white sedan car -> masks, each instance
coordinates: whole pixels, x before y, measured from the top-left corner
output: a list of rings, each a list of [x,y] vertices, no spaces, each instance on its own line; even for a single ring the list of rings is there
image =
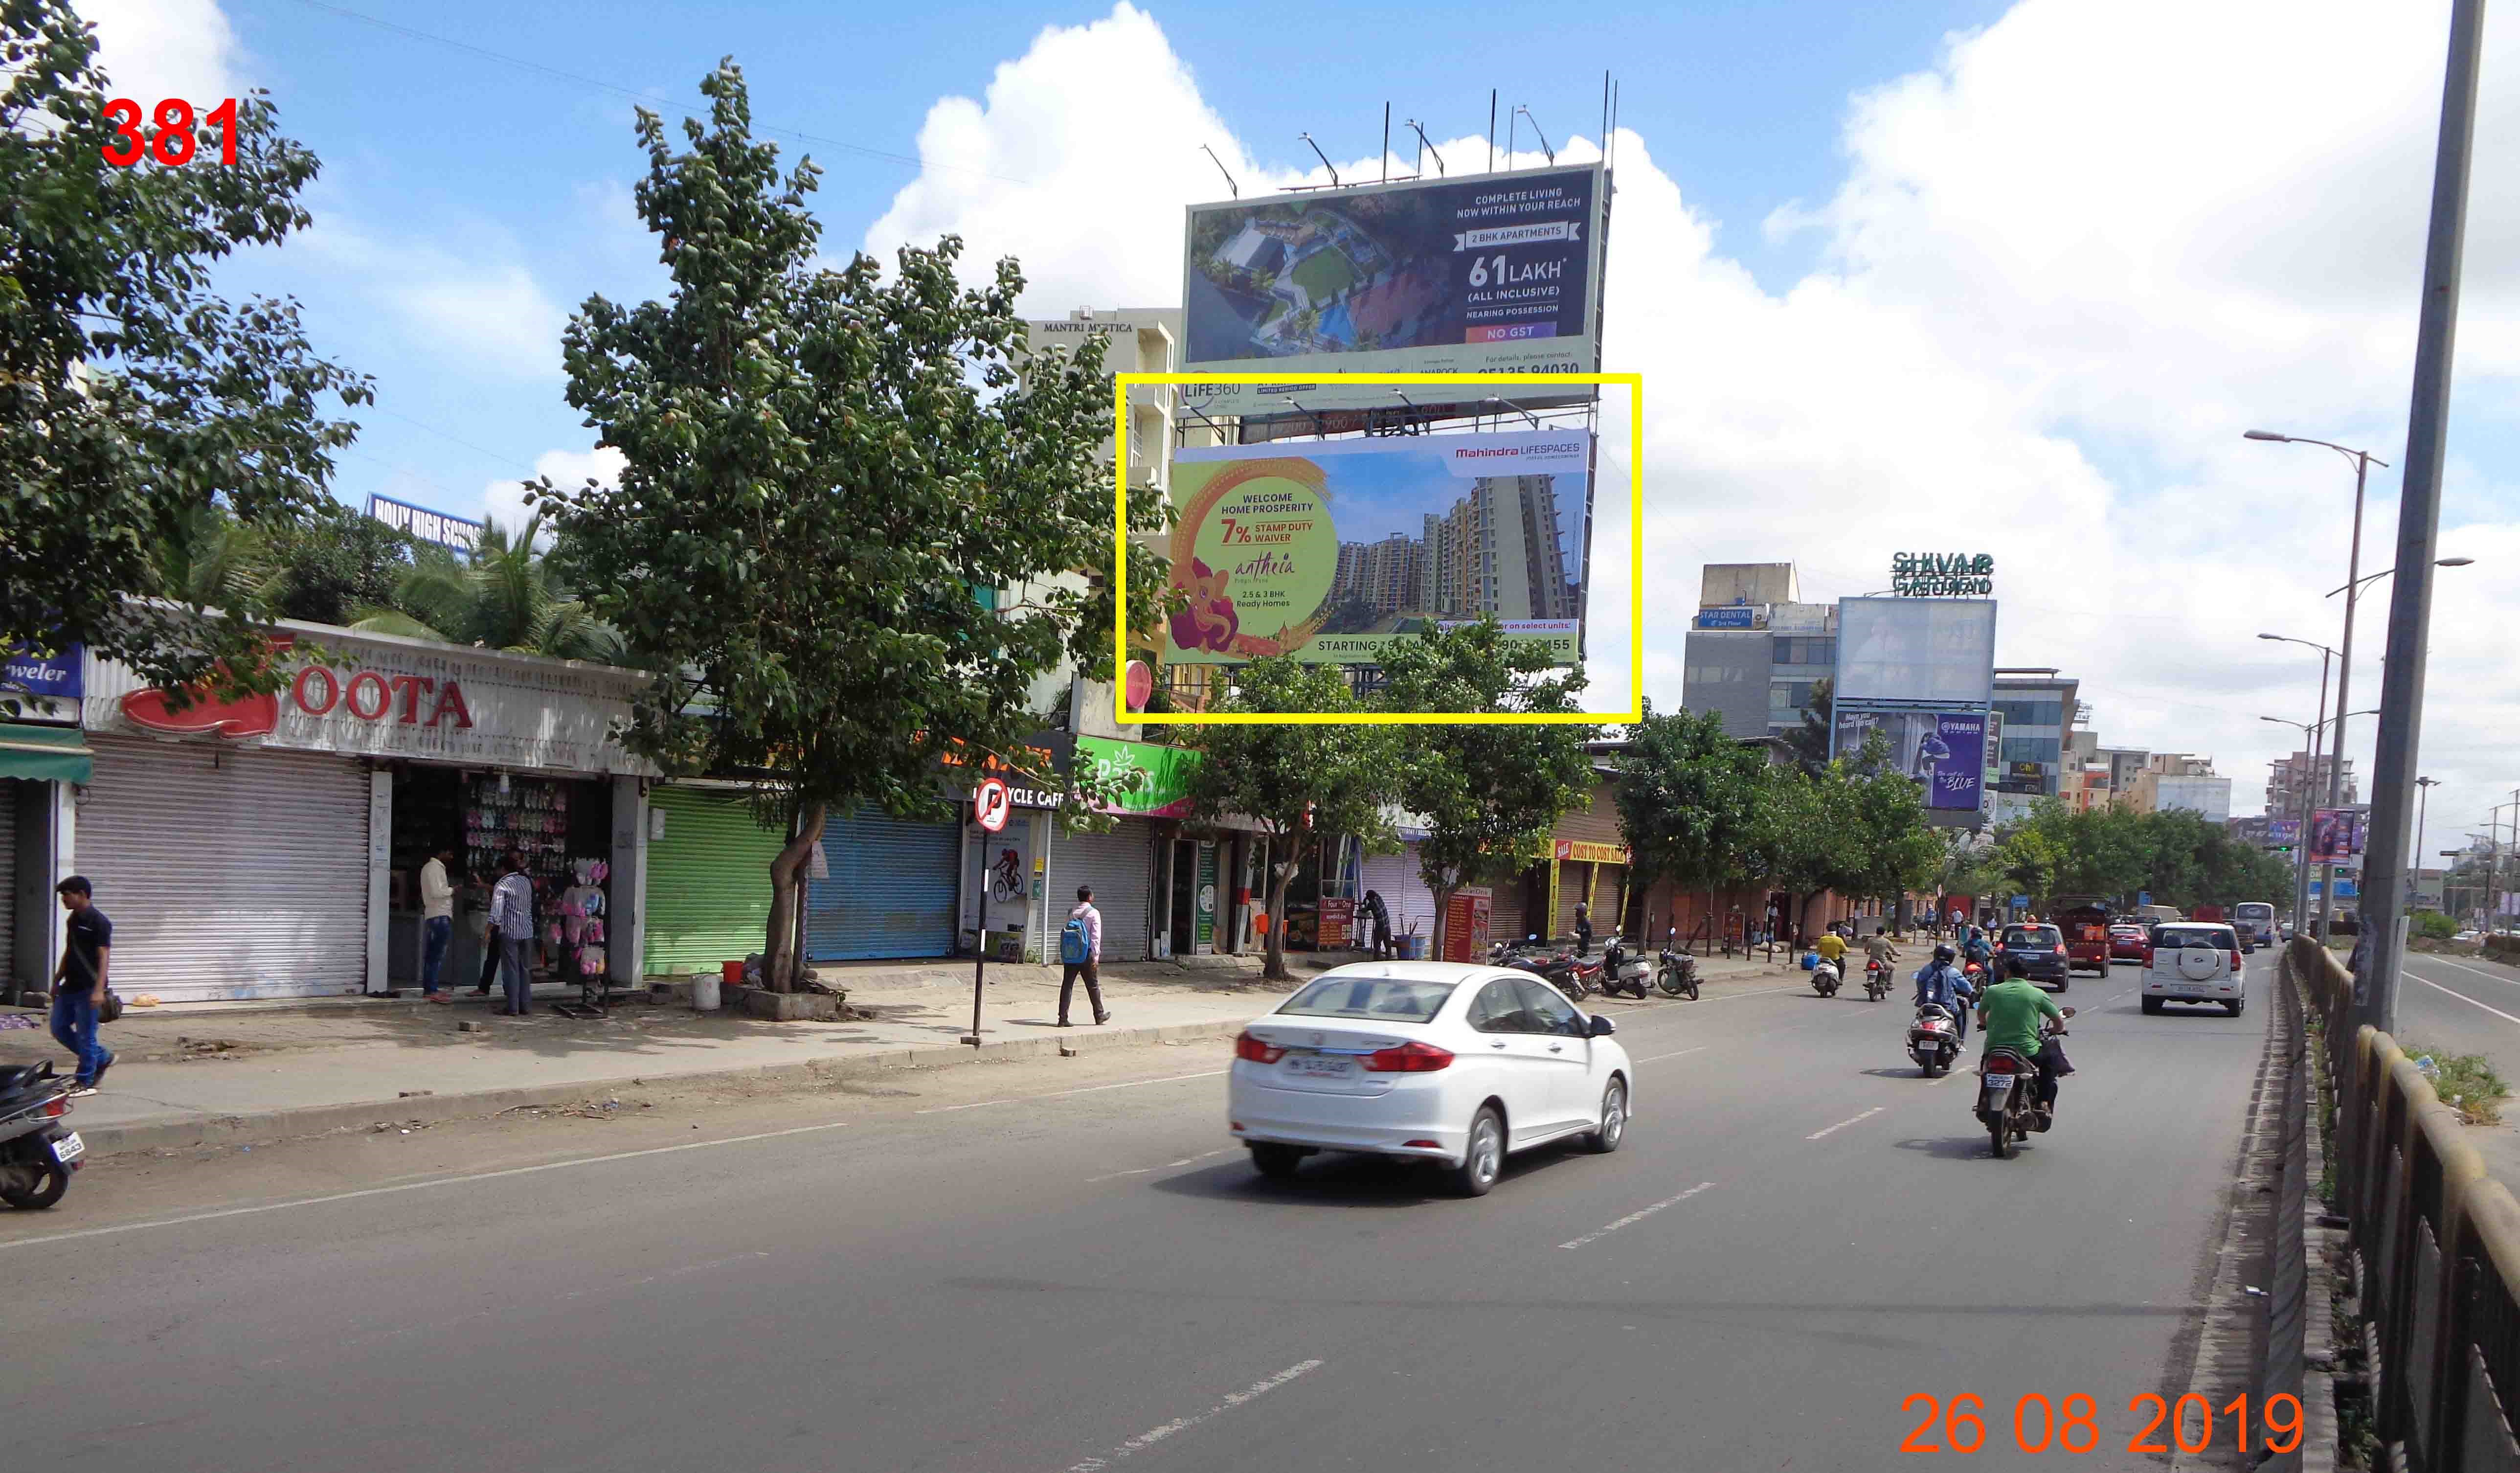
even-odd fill
[[[1463,1195],[1483,1195],[1497,1183],[1507,1153],[1576,1137],[1599,1153],[1617,1149],[1633,1110],[1633,1068],[1607,1017],[1586,1016],[1544,981],[1526,972],[1449,962],[1401,961],[1350,964],[1325,973],[1241,1031],[1229,1083],[1230,1127],[1265,1177],[1284,1178],[1318,1150],[1338,1150],[1439,1162]]]

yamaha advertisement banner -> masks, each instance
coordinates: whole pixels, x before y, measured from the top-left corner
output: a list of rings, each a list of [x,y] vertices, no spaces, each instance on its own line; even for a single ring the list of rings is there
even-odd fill
[[[1986,717],[1983,712],[1926,712],[1837,708],[1833,711],[1832,756],[1851,758],[1860,753],[1869,733],[1879,731],[1887,739],[1892,766],[1919,782],[1928,811],[1977,813],[1982,806]]]

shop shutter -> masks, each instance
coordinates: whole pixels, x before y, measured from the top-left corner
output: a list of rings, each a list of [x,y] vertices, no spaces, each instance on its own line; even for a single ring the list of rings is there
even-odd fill
[[[9,979],[14,968],[16,956],[15,915],[17,888],[16,807],[20,797],[22,779],[0,779],[0,982]],[[30,977],[22,979],[27,985],[36,985],[42,978]]]
[[[362,993],[366,986],[369,779],[360,762],[338,756],[94,737],[95,779],[77,813],[76,859],[114,928],[111,981],[125,1000],[147,993],[166,1003]]]
[[[651,808],[664,815],[663,835],[650,844],[645,971],[658,975],[715,972],[724,960],[740,960],[764,949],[771,897],[769,868],[785,844],[781,832],[757,824],[749,800],[742,794],[667,784],[650,791]]]
[[[1367,856],[1364,866],[1364,888],[1381,895],[1389,912],[1395,936],[1407,936],[1414,930],[1431,949],[1435,923],[1435,901],[1431,889],[1423,882],[1418,852],[1413,844],[1396,855]]]
[[[810,883],[807,927],[808,959],[817,961],[948,957],[953,954],[958,934],[958,870],[962,852],[961,826],[898,820],[869,807],[852,816],[828,822],[823,839],[830,878]]]
[[[1511,875],[1494,879],[1489,883],[1493,891],[1490,930],[1491,938],[1518,942],[1537,928],[1527,924],[1526,906],[1527,870]]]
[[[1074,904],[1078,885],[1092,885],[1103,924],[1102,960],[1108,961],[1144,960],[1150,956],[1150,907],[1153,862],[1148,824],[1122,819],[1113,833],[1054,834],[1051,849],[1048,922],[1055,937]]]

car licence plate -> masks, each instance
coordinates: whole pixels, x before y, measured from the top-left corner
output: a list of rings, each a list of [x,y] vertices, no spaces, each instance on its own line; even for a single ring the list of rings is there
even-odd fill
[[[52,1143],[56,1161],[65,1165],[83,1156],[86,1146],[77,1133],[69,1133]]]
[[[1357,1061],[1350,1057],[1316,1054],[1295,1054],[1288,1059],[1289,1072],[1297,1077],[1343,1079],[1353,1077],[1358,1071]]]

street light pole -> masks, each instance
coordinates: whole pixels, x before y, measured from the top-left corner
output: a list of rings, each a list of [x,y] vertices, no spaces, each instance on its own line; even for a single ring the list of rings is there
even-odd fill
[[[2337,652],[2325,646],[2290,637],[2260,633],[2260,640],[2296,644],[2318,649],[2323,657],[2318,722],[2304,729],[2303,757],[2308,770],[2297,774],[2295,781],[2301,828],[2296,880],[2295,935],[2311,935],[2308,848],[2310,823],[2309,796],[2318,766],[2318,733],[2327,726],[2327,693],[2330,660]],[[2329,899],[2326,888],[2321,891],[2321,910],[2323,914]],[[2280,723],[2301,726],[2296,721]],[[2343,710],[2341,695],[2338,709]]]
[[[2384,1032],[2394,1030],[2403,946],[2401,889],[2420,736],[2434,573],[2473,145],[2483,17],[2483,0],[2452,0],[2402,490],[2395,565],[2402,570],[2393,587],[2373,763],[2370,832],[2362,878],[2379,903],[2366,900],[2362,914],[2368,944],[2363,966],[2357,968],[2356,995],[2363,1019]]]
[[[2441,780],[2433,780],[2427,777],[2417,777],[2416,781],[2419,790],[2417,837],[2414,853],[2417,857],[2416,865],[2410,870],[2409,889],[2411,894],[2420,887],[2421,860],[2426,855],[2425,832],[2428,822],[2428,805],[2429,787],[2441,784]],[[2421,899],[2418,894],[2413,899]]]

